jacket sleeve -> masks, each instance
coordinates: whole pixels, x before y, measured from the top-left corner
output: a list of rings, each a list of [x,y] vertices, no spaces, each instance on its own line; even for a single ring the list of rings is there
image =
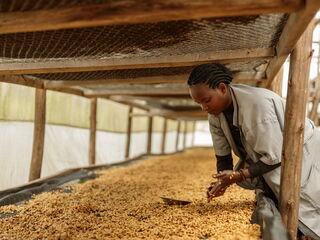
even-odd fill
[[[213,143],[214,151],[215,149],[215,154],[221,156],[225,156],[231,154],[231,148],[229,143],[226,138],[222,129],[221,128],[220,123],[218,118],[213,117],[209,117],[209,123],[210,131]]]

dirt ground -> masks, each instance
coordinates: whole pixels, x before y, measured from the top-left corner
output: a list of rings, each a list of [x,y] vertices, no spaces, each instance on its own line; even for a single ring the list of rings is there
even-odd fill
[[[38,195],[24,205],[0,207],[0,212],[16,213],[15,216],[0,219],[0,239],[247,239],[259,239],[260,233],[259,226],[250,224],[250,219],[254,206],[254,192],[242,189],[237,186],[231,186],[226,192],[224,196],[214,199],[210,204],[206,202],[206,188],[212,180],[211,176],[215,171],[215,163],[213,159],[213,150],[202,148],[189,150],[184,153],[167,156],[155,157],[124,167],[115,167],[98,173],[102,175],[97,179],[70,186],[71,191],[57,191]],[[168,206],[161,201],[161,196],[190,200],[191,204],[184,206]]]

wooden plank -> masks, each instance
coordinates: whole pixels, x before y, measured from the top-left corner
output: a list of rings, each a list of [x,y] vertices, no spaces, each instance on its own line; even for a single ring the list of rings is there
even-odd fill
[[[147,143],[147,154],[150,155],[152,151],[152,138],[153,122],[153,117],[151,116],[149,116],[148,121],[148,128]]]
[[[178,120],[177,130],[176,141],[176,151],[180,150],[179,149],[179,142],[181,127],[181,122],[182,121]]]
[[[116,102],[130,106],[144,110],[148,111],[149,109],[150,111],[150,107],[142,104],[136,103],[132,101],[128,100],[127,101],[125,96],[109,96],[111,97],[107,97],[105,98],[113,101]],[[132,113],[129,113],[129,115],[132,115]]]
[[[173,88],[152,88],[152,85],[151,88],[130,90],[130,88],[126,89],[116,89],[104,90],[106,89],[100,90],[101,89],[93,90],[88,90],[84,91],[84,96],[91,97],[99,97],[117,95],[125,95],[132,96],[136,95],[141,96],[164,95],[170,96],[171,95],[188,95],[188,89],[186,88],[181,89]]]
[[[270,88],[273,80],[288,56],[301,36],[308,25],[314,17],[318,10],[320,6],[320,0],[307,0],[305,7],[296,12],[291,13],[279,39],[278,43],[276,47],[277,56],[272,59],[269,64],[266,70],[266,73],[268,80],[267,88]]]
[[[3,82],[8,83],[21,85],[30,87],[39,88],[44,88],[44,81],[42,80],[36,79],[26,78],[22,76],[8,75],[0,75],[0,82]]]
[[[94,98],[90,99],[91,104],[90,109],[90,129],[89,148],[89,165],[95,165],[96,161],[96,135],[97,117],[97,98]]]
[[[49,90],[59,92],[70,94],[77,95],[77,96],[86,97],[84,94],[83,90],[80,89],[76,87],[62,87],[60,88],[46,88],[44,89]]]
[[[167,121],[169,121],[165,118],[164,120],[162,134],[161,150],[161,153],[164,154],[165,154],[166,137],[167,135]]]
[[[319,119],[318,112],[318,108],[320,101],[320,77],[318,77],[316,81],[317,82],[316,87],[315,96],[313,98],[312,102],[312,106],[311,110],[309,114],[309,118],[317,125],[318,125],[318,117]]]
[[[9,84],[14,84],[42,89],[50,90],[60,92],[77,95],[80,96],[84,97],[83,91],[74,86],[63,86],[53,87],[47,86],[46,88],[46,81],[37,79],[27,78],[21,75],[22,76],[16,75],[0,75],[0,82],[11,83]]]
[[[35,113],[34,126],[33,143],[32,156],[29,174],[29,181],[31,181],[37,179],[41,177],[41,172],[43,157],[44,144],[45,132],[46,110],[46,90],[40,89],[36,89],[35,98]]]
[[[129,115],[133,112],[133,108],[131,105],[129,109],[129,114],[127,124],[127,136],[126,143],[125,158],[128,159],[130,154],[131,137],[132,121],[132,117]]]
[[[129,106],[139,108],[150,112],[146,115],[156,116],[160,116],[165,117],[169,119],[183,119],[198,120],[202,120],[207,119],[207,114],[204,112],[200,110],[194,111],[175,111],[164,109],[157,109],[151,106],[139,104],[133,102],[128,100],[126,100],[126,96],[111,96],[107,99],[120,103],[125,104]],[[129,116],[135,116],[131,113],[129,113]],[[188,96],[185,97],[189,97],[189,94]]]
[[[308,95],[308,88],[310,63],[312,57],[311,40],[313,27],[310,25],[298,42],[291,54],[289,75],[288,90],[286,105],[285,120],[282,155],[281,170],[280,199],[279,204],[283,222],[287,228],[291,239],[296,239],[298,223],[298,217],[300,196],[301,174],[302,162],[305,120],[306,106]]]
[[[271,57],[275,56],[274,48],[260,48],[256,49],[251,49],[229,50],[218,52],[206,52],[194,54],[174,55],[167,55],[144,57],[139,56],[128,58],[119,58],[97,59],[66,59],[50,61],[51,60],[38,60],[34,62],[20,62],[12,63],[0,62],[0,74],[6,75],[13,74],[29,74],[44,73],[67,72],[101,71],[102,70],[131,69],[151,68],[168,67],[177,67],[192,66],[209,62],[217,62],[226,63],[232,60],[238,61],[246,59],[247,60],[252,58],[254,60],[258,58],[268,59]]]
[[[154,0],[146,1],[131,1],[119,0],[101,4],[89,4],[70,7],[45,10],[18,12],[2,13],[0,17],[0,33],[5,33],[26,32],[52,30],[74,28],[121,24],[133,24],[165,21],[219,17],[230,16],[253,15],[282,12],[292,12],[297,10],[303,6],[303,1],[295,0],[262,0],[258,1],[252,0],[225,0],[215,1],[203,0],[199,1],[185,0],[174,0],[160,1]]]
[[[184,121],[184,125],[183,140],[183,149],[187,148],[186,147],[187,133],[187,121]]]
[[[191,146],[194,146],[195,137],[196,125],[196,121],[193,121],[192,130],[192,135]]]
[[[175,75],[163,75],[148,77],[141,77],[125,79],[110,79],[88,80],[71,80],[67,81],[53,80],[46,80],[44,83],[45,88],[56,89],[63,89],[67,87],[78,86],[84,86],[82,87],[98,85],[101,86],[105,86],[111,84],[148,84],[183,83],[187,81],[189,74],[177,74]],[[254,84],[266,82],[264,73],[260,72],[239,72],[234,74],[233,83]]]
[[[91,97],[103,97],[115,95],[123,95],[132,96],[136,95],[141,96],[145,96],[164,95],[168,96],[173,95],[173,96],[182,95],[189,95],[189,91],[186,85],[185,86],[185,87],[178,88],[173,86],[171,87],[165,87],[157,88],[152,85],[138,85],[137,83],[136,87],[141,87],[139,88],[134,88],[128,84],[127,88],[122,86],[118,88],[114,88],[114,87],[108,89],[108,87],[104,85],[103,89],[98,88],[94,89],[89,89],[83,88],[82,87],[84,96]],[[251,73],[252,79],[253,77],[258,75],[255,73]],[[188,78],[188,75],[186,75],[184,81],[185,84]],[[248,73],[241,73],[244,75],[248,75]],[[261,75],[257,76],[261,78]],[[258,81],[254,81],[255,83]]]
[[[283,67],[282,67],[276,76],[274,80],[271,84],[269,89],[274,92],[281,96],[282,96],[282,88],[283,72]]]

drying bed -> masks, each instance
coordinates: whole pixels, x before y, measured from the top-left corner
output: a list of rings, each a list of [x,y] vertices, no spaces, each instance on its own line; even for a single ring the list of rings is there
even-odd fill
[[[206,202],[205,192],[215,168],[212,149],[193,149],[180,154],[153,157],[125,167],[116,167],[103,171],[99,171],[100,177],[93,180],[67,186],[68,191],[66,189],[45,193],[35,196],[27,203],[16,206],[12,205],[0,207],[0,212],[7,214],[0,221],[0,239],[117,239],[121,238],[128,239],[250,239],[260,239],[260,226],[250,223],[250,219],[254,206],[254,192],[242,189],[237,186],[230,187],[223,196],[215,199],[210,203]],[[193,201],[190,205],[183,206],[167,205],[160,200],[162,196]]]

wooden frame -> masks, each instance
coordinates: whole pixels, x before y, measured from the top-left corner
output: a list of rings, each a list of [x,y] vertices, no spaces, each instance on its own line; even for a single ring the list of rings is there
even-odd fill
[[[181,122],[182,121],[178,120],[177,130],[176,141],[176,151],[180,150],[179,149],[179,142],[181,127]]]
[[[286,226],[290,236],[290,239],[296,239],[298,223],[299,202],[300,196],[301,175],[303,151],[304,128],[305,122],[306,105],[308,96],[308,92],[304,90],[308,89],[310,63],[312,55],[311,44],[313,28],[311,23],[298,42],[296,46],[291,54],[289,75],[288,90],[286,105],[285,120],[283,142],[281,168],[281,176],[280,193],[279,206],[283,221]]]
[[[45,133],[46,111],[46,90],[40,89],[36,89],[35,100],[35,112],[34,127],[33,142],[32,157],[30,166],[29,177],[29,181],[31,181],[37,179],[41,177],[41,172],[43,157],[44,145]]]
[[[229,0],[211,1],[203,0],[199,1],[185,0],[178,0],[160,1],[152,0],[146,3],[135,1],[128,2],[124,0],[101,4],[89,4],[55,9],[19,12],[2,13],[0,17],[1,26],[0,27],[0,33],[7,33],[39,31],[65,29],[68,28],[91,27],[107,25],[124,24],[132,24],[153,22],[205,18],[231,16],[252,15],[282,12],[291,12],[300,9],[303,5],[303,1],[295,0],[282,1],[280,0],[263,0],[259,1],[251,0]]]
[[[192,132],[192,136],[191,145],[194,146],[195,136],[196,125],[196,121],[193,121],[193,123],[192,130],[193,128]]]
[[[131,115],[133,111],[133,107],[131,105],[129,108],[129,112],[127,124],[127,134],[126,145],[125,154],[125,158],[128,159],[130,154],[131,137],[132,121],[132,117]]]
[[[184,126],[183,141],[183,149],[187,148],[186,147],[187,133],[187,129],[188,125],[187,127],[188,124],[187,123],[189,122],[185,121],[184,122]]]
[[[150,155],[152,151],[152,140],[153,124],[153,118],[154,117],[150,116],[148,118],[148,128],[147,143],[147,154]]]
[[[165,154],[166,137],[167,135],[167,123],[168,119],[166,117],[164,120],[162,134],[161,150],[161,153],[164,154]]]
[[[57,89],[63,89],[76,86],[84,86],[82,87],[98,85],[105,86],[112,84],[151,84],[180,83],[186,83],[189,75],[187,74],[179,74],[175,75],[163,75],[148,77],[141,77],[126,79],[110,79],[88,80],[67,80],[69,81],[61,80],[44,80],[44,87],[52,90]],[[267,80],[262,72],[241,72],[239,73],[234,73],[233,83],[256,84],[260,84],[260,83],[264,84]]]
[[[96,161],[96,135],[97,117],[97,98],[93,98],[89,101],[91,101],[90,112],[90,129],[89,148],[89,165],[95,165]]]
[[[267,88],[270,88],[273,80],[288,56],[292,50],[302,34],[316,14],[320,6],[320,2],[317,0],[307,0],[305,7],[296,12],[290,14],[289,18],[283,30],[279,40],[276,47],[277,56],[272,59],[269,64],[266,70],[266,74],[268,81]]]
[[[318,123],[318,118],[319,120],[318,112],[318,108],[320,101],[320,76],[318,76],[318,78],[314,81],[316,81],[315,86],[315,92],[314,96],[312,100],[312,107],[309,113],[309,118],[314,122],[317,127]],[[318,61],[318,65],[319,67],[319,63]]]
[[[0,63],[0,74],[6,75],[17,74],[55,73],[56,72],[74,72],[97,71],[107,70],[130,69],[152,68],[167,67],[180,67],[197,65],[202,63],[213,62],[227,63],[229,62],[253,59],[251,60],[260,59],[269,59],[275,56],[275,52],[274,48],[260,48],[256,49],[251,49],[229,50],[217,52],[208,52],[196,54],[187,54],[180,56],[172,55],[141,57],[137,56],[133,58],[88,59],[67,59],[52,61],[45,60],[32,62]],[[247,79],[251,79],[251,75],[250,77]]]

